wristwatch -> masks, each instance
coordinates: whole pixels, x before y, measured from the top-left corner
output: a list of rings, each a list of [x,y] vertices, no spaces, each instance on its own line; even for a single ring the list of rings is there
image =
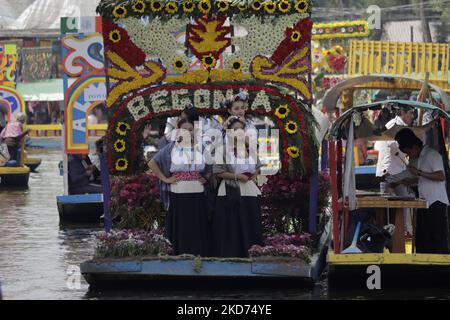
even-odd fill
[[[421,176],[422,172],[422,170],[418,170],[417,175],[419,178]]]

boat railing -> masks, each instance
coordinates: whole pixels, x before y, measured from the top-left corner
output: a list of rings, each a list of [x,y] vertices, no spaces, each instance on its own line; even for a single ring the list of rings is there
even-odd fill
[[[62,124],[40,124],[38,125],[28,125],[27,128],[30,129],[30,138],[39,137],[61,137],[62,133]],[[96,137],[100,137],[105,135],[107,130],[107,124],[90,124],[88,132],[89,136]]]

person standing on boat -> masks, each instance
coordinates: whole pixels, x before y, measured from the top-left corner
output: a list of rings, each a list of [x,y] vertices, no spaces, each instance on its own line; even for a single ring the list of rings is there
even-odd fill
[[[410,160],[417,160],[417,166],[409,165],[408,171],[418,179],[418,184],[419,196],[427,201],[428,209],[426,210],[422,209],[418,210],[417,218],[416,237],[416,253],[448,254],[448,234],[447,207],[449,203],[446,187],[446,177],[442,157],[440,153],[428,146],[424,146],[422,141],[416,136],[412,130],[406,128],[399,131],[394,138],[398,142],[400,150],[409,156]]]
[[[224,157],[225,163],[213,165],[213,172],[221,181],[218,191],[213,223],[214,249],[214,255],[218,257],[247,257],[249,248],[253,245],[260,245],[262,241],[261,210],[260,197],[261,193],[255,182],[260,166],[257,162],[256,152],[253,156],[250,146],[246,138],[245,129],[246,123],[238,116],[228,119],[225,129],[228,129],[226,134],[228,139],[225,148]]]
[[[398,142],[394,141],[377,141],[374,146],[374,150],[378,150],[378,160],[376,168],[376,177],[382,177],[386,175],[395,175],[406,170],[406,164],[408,161],[405,154],[399,150]],[[385,128],[388,130],[395,126],[410,126],[414,123],[415,116],[413,108],[406,107],[401,109],[396,117],[392,119],[385,124]],[[412,234],[412,220],[409,208],[404,210],[405,220],[405,229],[407,233]],[[405,185],[400,184],[400,185],[395,186],[394,191],[397,196],[409,196],[410,193]]]
[[[102,192],[100,185],[92,183],[90,181],[93,175],[95,168],[92,164],[87,154],[70,154],[68,157],[68,173],[69,193],[70,195],[81,194],[97,194]]]
[[[205,192],[204,184],[207,180],[202,176],[206,167],[203,157],[201,147],[194,146],[194,122],[188,119],[181,119],[178,124],[177,136],[176,141],[171,142],[157,153],[148,165],[152,171],[163,183],[161,192],[163,201],[167,210],[165,234],[171,242],[175,255],[186,254],[205,256],[209,255],[209,236],[207,210],[205,203]]]
[[[29,134],[30,130],[23,131],[23,126],[26,122],[26,115],[23,113],[19,113],[16,118],[16,121],[7,123],[5,127],[0,134],[0,140],[4,140],[4,141],[8,147],[8,151],[10,155],[10,161],[14,160],[17,161],[19,160],[19,149],[21,145],[21,142],[24,137]]]

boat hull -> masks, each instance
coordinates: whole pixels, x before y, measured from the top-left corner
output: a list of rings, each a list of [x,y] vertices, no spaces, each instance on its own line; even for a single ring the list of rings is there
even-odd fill
[[[42,161],[40,158],[26,158],[25,161],[25,165],[30,168],[31,172],[35,172],[35,171],[40,165]]]
[[[375,269],[379,271],[381,287],[432,287],[448,286],[450,283],[450,255],[430,254],[392,254],[388,253],[380,254],[331,254],[328,255],[328,280],[331,287],[346,287],[363,289],[367,289],[367,281],[372,282],[369,278],[375,274]]]
[[[27,188],[29,179],[30,169],[27,167],[0,167],[0,187],[5,188]]]
[[[123,258],[96,260],[81,263],[81,273],[92,288],[119,287],[156,287],[161,286],[167,288],[167,286],[183,287],[190,283],[198,287],[204,286],[211,288],[211,285],[218,286],[242,287],[263,286],[271,287],[276,286],[287,287],[285,286],[314,285],[315,268],[319,268],[317,258],[310,264],[302,263],[298,260],[271,261],[263,260],[204,258],[186,258],[180,257],[172,257],[158,259],[154,258]]]
[[[60,220],[60,223],[99,223],[103,212],[103,194],[86,194],[84,195],[79,195],[57,196],[57,203]]]

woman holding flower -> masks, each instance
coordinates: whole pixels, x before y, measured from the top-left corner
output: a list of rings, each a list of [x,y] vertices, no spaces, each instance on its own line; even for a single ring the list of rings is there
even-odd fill
[[[230,118],[227,122],[225,129],[227,129],[227,139],[224,164],[214,164],[213,173],[222,180],[218,192],[213,225],[214,245],[214,255],[220,257],[247,257],[249,248],[254,245],[262,244],[261,210],[260,199],[261,193],[255,182],[260,166],[257,162],[257,155],[253,154],[245,134],[246,123],[240,118],[235,116]]]
[[[203,176],[205,169],[201,146],[200,150],[193,146],[194,124],[190,119],[183,119],[178,122],[177,138],[158,152],[148,165],[162,183],[161,197],[167,210],[165,234],[167,238],[171,241],[175,255],[184,254],[191,254],[204,256],[208,255],[208,224],[207,209],[205,203],[205,192],[204,184],[206,180]]]

